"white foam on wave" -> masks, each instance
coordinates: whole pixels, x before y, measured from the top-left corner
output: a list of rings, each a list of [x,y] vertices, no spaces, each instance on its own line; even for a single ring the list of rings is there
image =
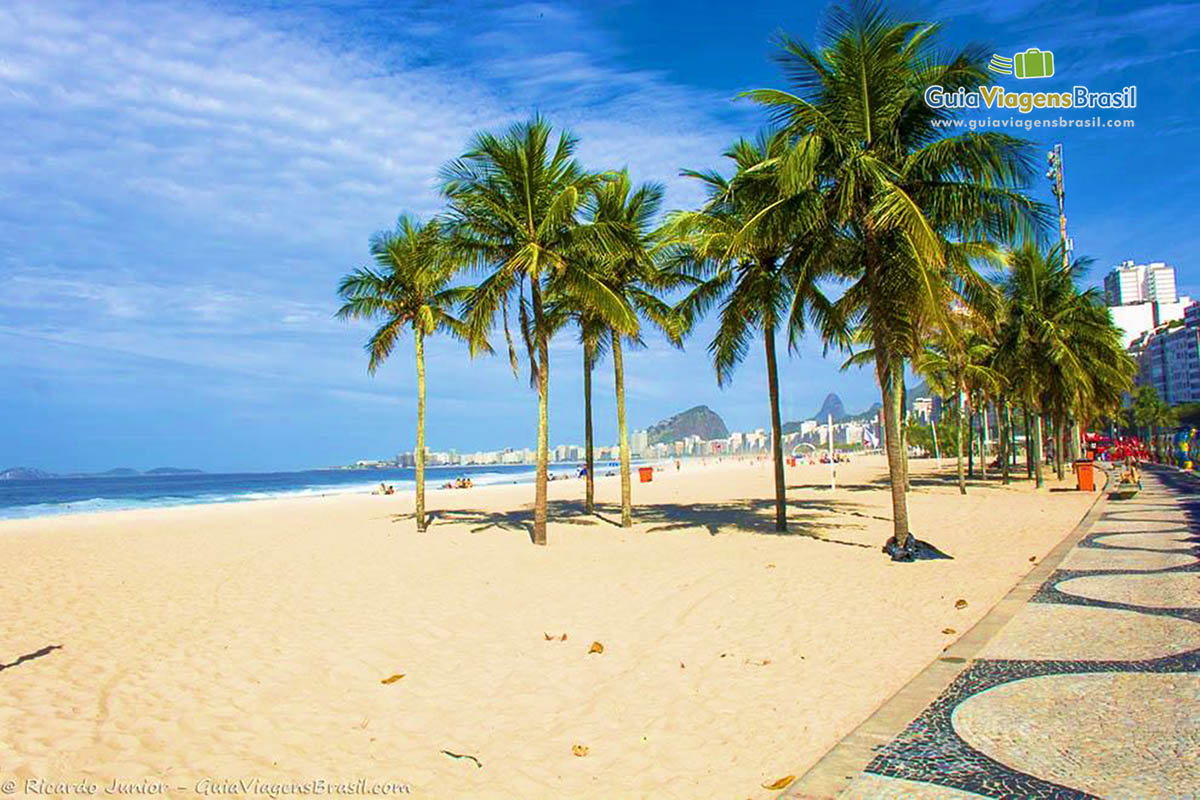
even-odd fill
[[[287,489],[257,489],[217,491],[189,496],[165,496],[153,498],[111,498],[97,497],[87,499],[0,507],[0,519],[24,519],[48,516],[158,508],[305,497],[363,494],[373,491],[382,483],[392,486],[400,493],[415,490],[415,480],[383,479],[350,484],[325,484]],[[458,474],[469,476],[474,485],[525,484],[535,481],[536,473],[533,469],[515,472],[482,471],[477,469],[467,469]],[[427,477],[427,488],[437,488],[454,479],[447,473]],[[556,478],[575,477],[575,469],[566,470],[551,468],[551,475]]]

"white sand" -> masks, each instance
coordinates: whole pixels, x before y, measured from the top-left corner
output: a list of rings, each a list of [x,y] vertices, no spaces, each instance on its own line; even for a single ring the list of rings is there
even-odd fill
[[[551,483],[551,498],[574,506],[553,509],[549,548],[532,547],[524,528],[532,486],[430,492],[431,509],[470,509],[418,536],[411,521],[391,518],[411,508],[411,497],[336,496],[0,522],[0,664],[55,644],[61,648],[0,671],[0,778],[66,781],[153,778],[178,797],[202,779],[398,781],[421,797],[772,797],[760,784],[806,769],[979,618],[1077,523],[1095,496],[993,485],[960,497],[952,484],[921,485],[933,464],[913,462],[918,485],[910,500],[913,530],[956,559],[893,565],[879,550],[891,527],[881,459],[839,466],[839,490],[829,493],[827,466],[789,468],[792,536],[772,536],[771,478],[767,463],[671,469],[634,488],[639,524],[631,531],[578,515],[581,481]],[[617,481],[606,477],[597,486],[607,519],[616,518]],[[441,750],[474,755],[482,764],[450,758]],[[590,748],[585,758],[571,755],[575,743]],[[593,640],[603,643],[603,654],[587,654]]]

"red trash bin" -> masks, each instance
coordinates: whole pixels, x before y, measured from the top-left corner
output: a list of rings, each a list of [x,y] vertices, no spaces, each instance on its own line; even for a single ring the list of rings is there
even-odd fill
[[[647,483],[653,481],[653,474],[654,470],[653,467],[639,467],[639,478],[641,483]]]
[[[1095,491],[1095,480],[1094,463],[1090,460],[1083,459],[1075,461],[1073,465],[1077,480],[1077,490],[1090,492]]]

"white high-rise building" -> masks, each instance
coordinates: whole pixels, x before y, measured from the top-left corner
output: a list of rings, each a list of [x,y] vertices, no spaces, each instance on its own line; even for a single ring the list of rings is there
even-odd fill
[[[1146,302],[1146,267],[1142,265],[1135,265],[1133,261],[1126,261],[1111,270],[1104,278],[1105,303],[1109,306],[1131,305]]]
[[[1131,260],[1114,267],[1104,279],[1104,287],[1107,306],[1128,305],[1149,302],[1172,304],[1177,302],[1175,269],[1163,262],[1152,262],[1148,264],[1136,264]]]
[[[1190,302],[1190,298],[1177,296],[1175,269],[1162,261],[1136,265],[1131,259],[1113,268],[1104,278],[1105,299],[1114,322],[1123,332],[1123,339],[1126,347],[1142,334],[1168,322],[1182,319],[1184,309]]]
[[[1147,294],[1147,299],[1152,302],[1166,305],[1175,304],[1178,300],[1176,285],[1176,276],[1174,268],[1161,262],[1157,262],[1148,265],[1146,278]]]

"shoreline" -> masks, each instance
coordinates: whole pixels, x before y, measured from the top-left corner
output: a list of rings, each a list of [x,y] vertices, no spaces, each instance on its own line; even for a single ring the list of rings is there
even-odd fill
[[[202,497],[181,499],[177,502],[132,502],[128,505],[118,507],[52,511],[32,514],[5,516],[8,509],[50,504],[32,504],[0,508],[0,534],[8,523],[45,519],[171,510],[195,507],[207,507],[253,503],[330,498],[345,496],[371,496],[378,483],[373,480],[362,484],[346,484],[342,487],[313,487],[264,492],[249,489],[241,496],[232,495],[209,499]],[[533,486],[535,465],[528,465],[530,472],[513,472],[519,479],[479,483],[466,490],[445,487],[441,479],[447,476],[438,476],[436,483],[426,479],[426,497],[432,497],[434,492],[450,492],[475,491],[496,487]],[[714,458],[686,458],[681,461],[683,472],[716,466],[720,463],[737,464],[759,463],[760,459],[748,456],[744,458],[724,457],[721,463]],[[583,479],[559,470],[556,474],[555,464],[551,464],[551,483],[572,483],[583,486]],[[634,460],[631,464],[632,479],[637,482],[636,470],[642,466],[653,466],[658,470],[666,470],[674,461],[653,461]],[[415,497],[415,485],[397,486],[391,497]],[[121,498],[91,498],[69,503],[52,504],[58,506],[82,505],[97,500],[119,502]],[[619,474],[598,471],[595,481],[618,478]],[[582,465],[571,462],[556,462],[574,471]],[[495,465],[471,465],[469,469],[486,471]],[[294,473],[227,473],[231,475],[288,474]],[[389,483],[385,477],[379,483]],[[606,470],[619,468],[605,466]],[[226,473],[213,473],[223,477]]]
[[[398,484],[394,494],[415,494],[415,482],[408,479],[375,475],[369,481],[332,485],[323,485],[266,491],[257,488],[231,489],[220,494],[177,498],[171,497],[139,499],[118,497],[99,497],[53,503],[32,503],[0,507],[0,527],[6,522],[53,517],[168,509],[314,497],[331,497],[345,495],[368,495],[381,483],[392,485]],[[427,477],[426,493],[444,489],[442,480],[450,475],[478,473],[496,475],[496,480],[478,484],[472,488],[491,486],[533,485],[536,465],[473,465],[439,466],[431,468],[448,470],[431,481]],[[574,471],[582,465],[569,462],[555,462],[551,467],[552,480],[576,479],[565,470]],[[247,476],[298,475],[321,470],[278,473],[203,473],[215,478]],[[527,471],[512,472],[513,480],[506,480],[506,473],[495,473],[495,467],[527,467]],[[113,503],[113,507],[72,509],[71,506],[83,506],[93,502]],[[15,509],[25,509],[46,506],[47,510],[35,513],[8,514]],[[132,477],[152,477],[148,476],[104,476],[98,480],[126,480]],[[57,481],[79,480],[73,477],[45,479]],[[329,470],[335,475],[358,471]],[[635,461],[632,465],[633,470],[647,462]],[[555,470],[555,464],[561,465],[561,469]],[[6,485],[0,482],[0,490]]]

